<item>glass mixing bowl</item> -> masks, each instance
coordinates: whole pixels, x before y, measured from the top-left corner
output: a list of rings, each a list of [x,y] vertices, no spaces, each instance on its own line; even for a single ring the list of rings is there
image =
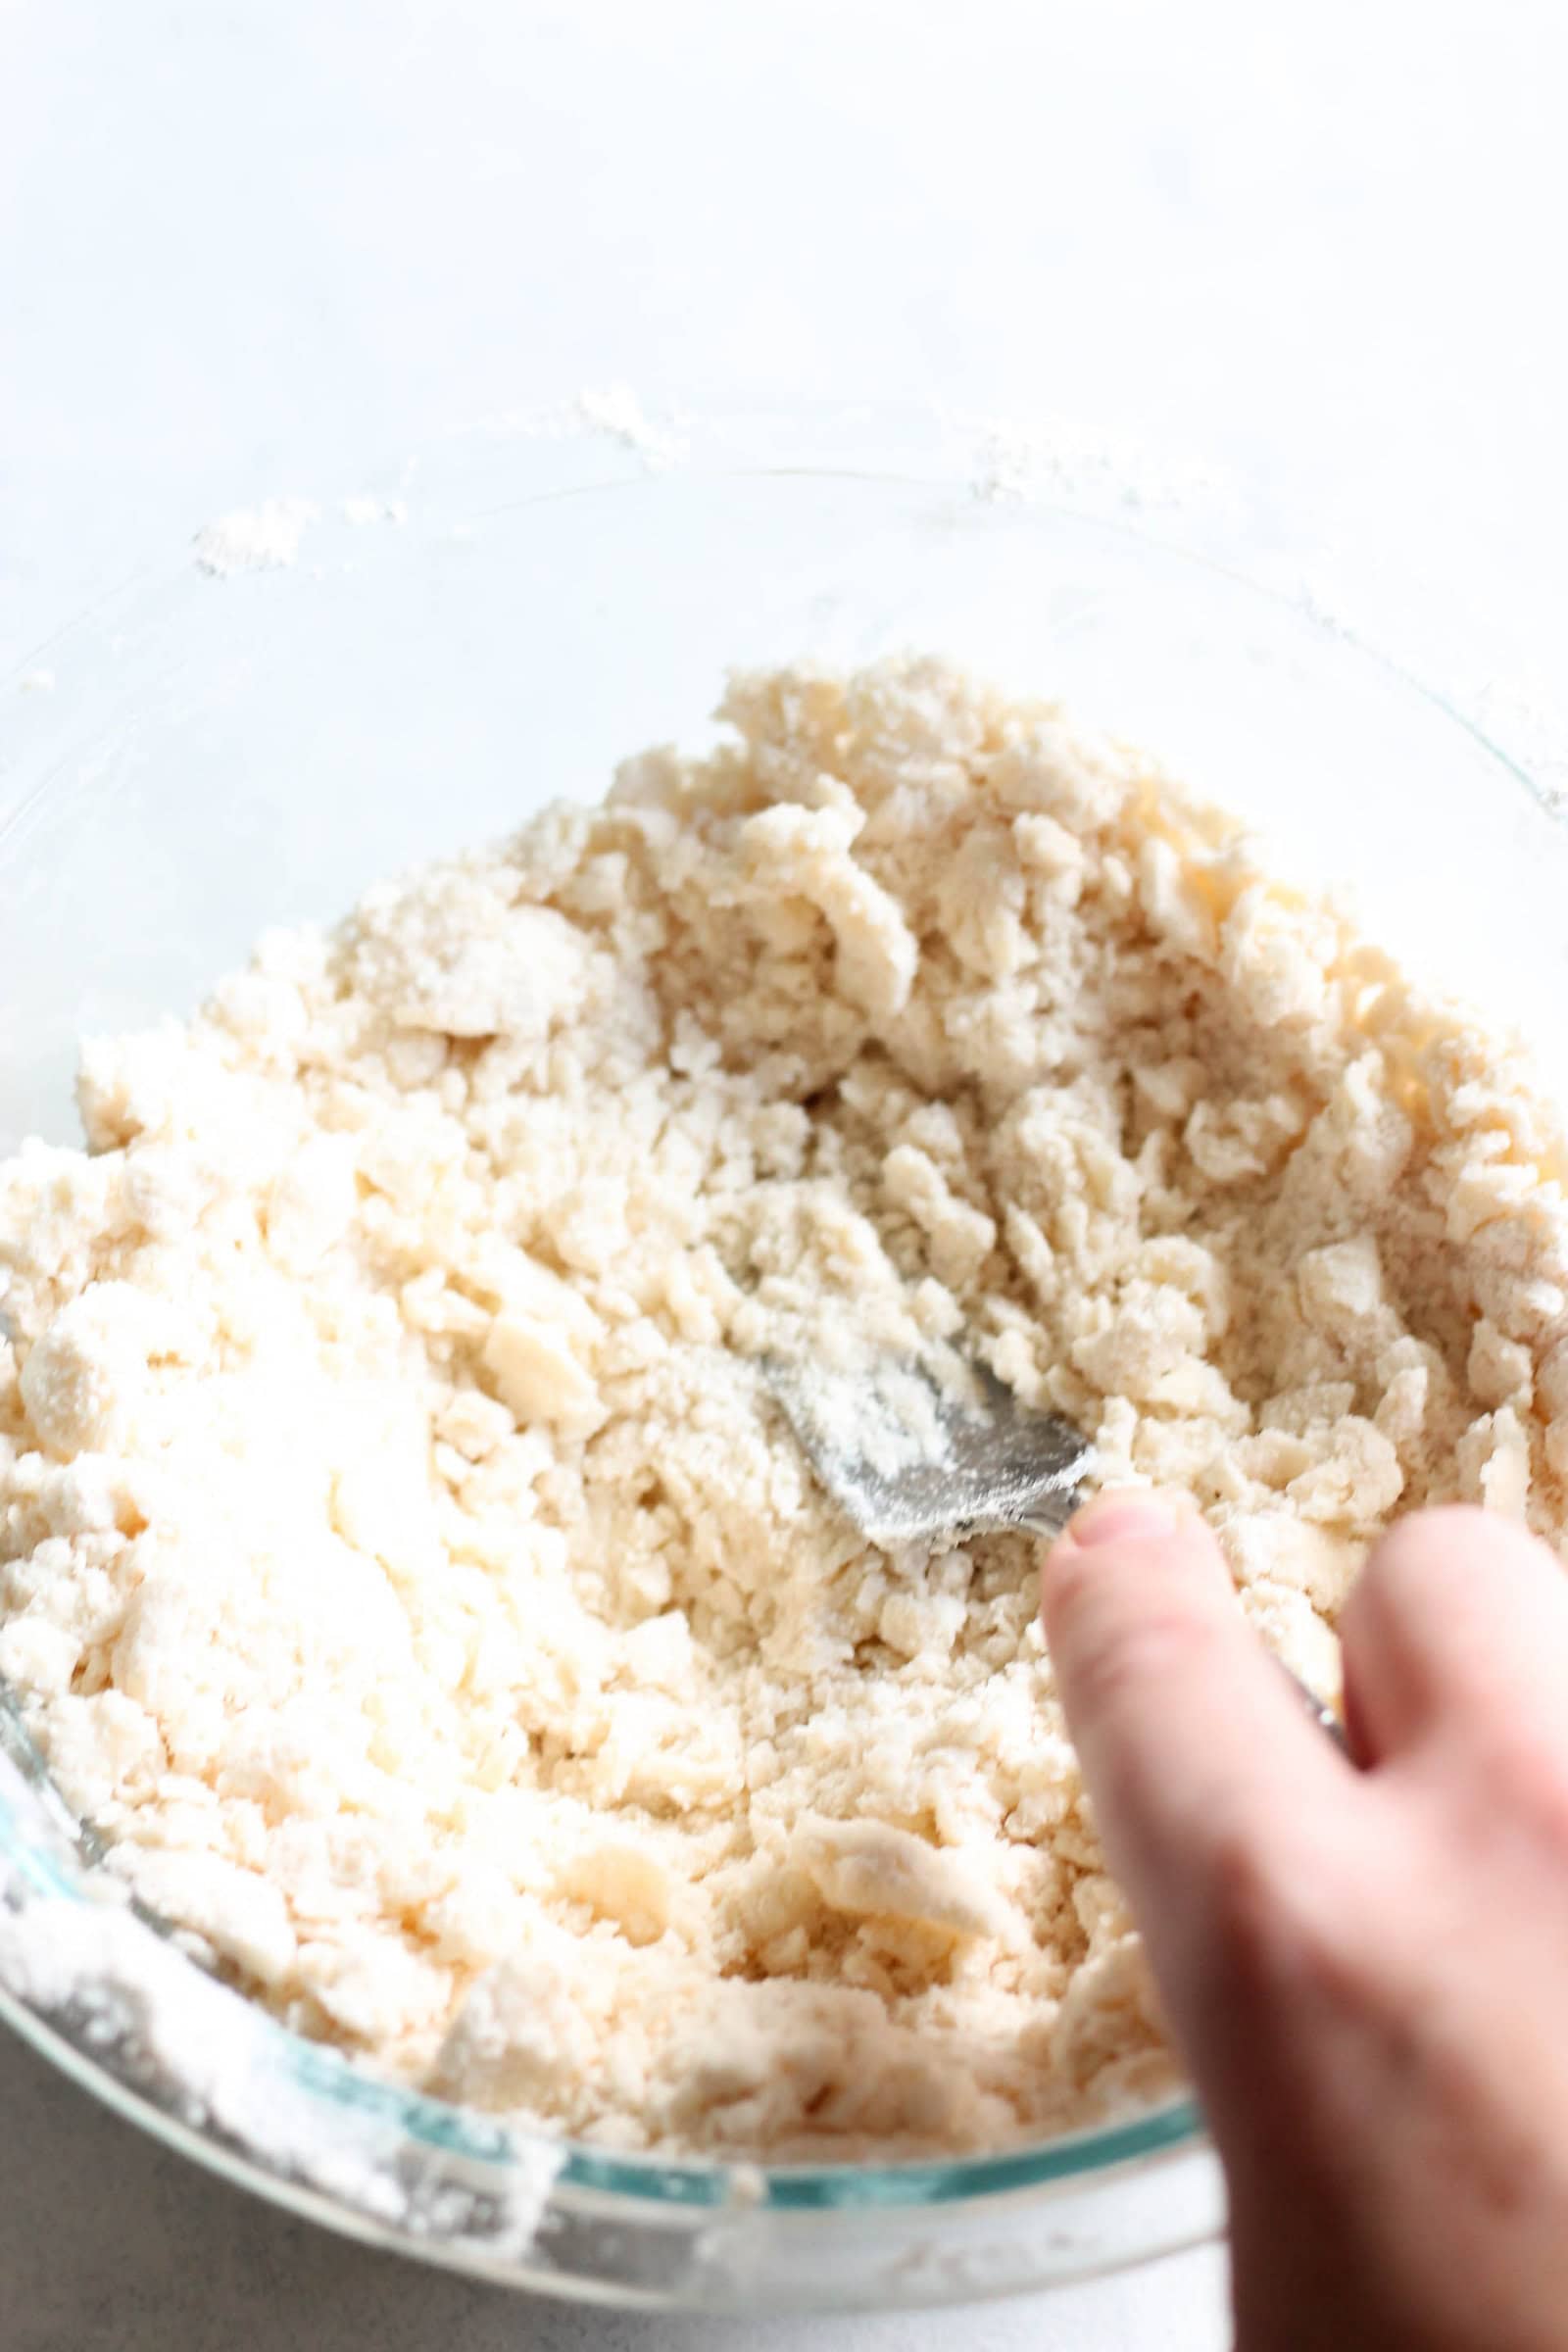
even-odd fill
[[[898,648],[943,652],[1149,746],[1195,788],[1251,821],[1283,874],[1349,885],[1365,928],[1411,965],[1525,1027],[1561,1100],[1566,1046],[1541,1017],[1568,995],[1568,831],[1525,777],[1433,696],[1302,612],[1121,522],[978,495],[943,452],[861,423],[781,449],[777,429],[710,429],[678,468],[650,474],[634,451],[525,434],[460,436],[396,482],[408,516],[364,523],[375,500],[317,518],[289,567],[206,575],[188,553],[103,601],[0,688],[0,884],[12,979],[0,1020],[0,1150],[29,1134],[74,1140],[72,1083],[77,1036],[188,1009],[268,925],[338,914],[372,877],[510,828],[548,796],[598,797],[619,756],[662,739],[701,745],[725,667],[809,654],[851,664]],[[228,2177],[349,2232],[499,2279],[606,2302],[755,2311],[967,2299],[1107,2272],[1215,2233],[1224,2209],[1216,2163],[1185,2099],[1017,2154],[938,2164],[778,2167],[610,2157],[389,2086],[216,1987],[141,1923],[122,1930],[223,2005],[222,2065],[182,2070],[135,1998],[95,2005],[0,1948],[9,2021],[100,2097]],[[0,1715],[0,1882],[36,1927],[91,1901],[92,1862],[13,1720]],[[250,2129],[256,2113],[288,2110],[283,2135]]]

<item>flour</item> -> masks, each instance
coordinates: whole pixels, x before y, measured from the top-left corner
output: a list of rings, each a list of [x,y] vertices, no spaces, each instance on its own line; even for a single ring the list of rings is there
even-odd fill
[[[317,2191],[368,2220],[420,2236],[466,2240],[484,2257],[522,2255],[531,2243],[561,2163],[548,2141],[512,2141],[466,2155],[418,2146],[393,2098],[314,2063],[264,2012],[190,1965],[177,1948],[134,1916],[123,1884],[100,1870],[69,1892],[69,1857],[58,1887],[18,1866],[24,1843],[39,1861],[58,1843],[35,1796],[9,1756],[0,1756],[0,1811],[7,1819],[8,1862],[0,1871],[0,1986],[176,2122],[233,2146],[250,2165],[287,2183]]]
[[[863,1369],[843,1369],[829,1364],[811,1371],[786,1395],[796,1426],[808,1434],[817,1457],[852,1467],[860,1463],[886,1480],[917,1467],[937,1469],[953,1460],[952,1434],[938,1407],[938,1395],[919,1365],[872,1359]]]
[[[288,567],[296,562],[305,533],[320,518],[317,505],[297,496],[268,500],[251,509],[235,511],[202,527],[193,542],[197,566],[214,576],[224,577],[240,572]]]
[[[380,523],[401,524],[407,520],[407,505],[403,499],[365,493],[344,497],[339,502],[339,514],[343,521],[352,527],[359,528]]]
[[[483,417],[465,429],[489,437],[557,440],[599,435],[637,456],[648,473],[662,473],[680,464],[687,454],[687,442],[669,423],[656,422],[632,387],[622,382],[584,388],[566,400],[544,406],[509,409]]]
[[[1095,1442],[1102,1477],[1185,1487],[1220,1533],[1249,1614],[1305,1680],[1335,1687],[1334,1615],[1366,1545],[1397,1508],[1467,1496],[1561,1537],[1568,1506],[1568,1226],[1558,1136],[1519,1061],[1457,1010],[1421,997],[1330,910],[1269,881],[1225,820],[1188,805],[1144,758],[921,662],[840,679],[804,670],[732,681],[729,744],[698,764],[660,750],[626,762],[605,807],[550,808],[508,844],[372,890],[336,933],[273,933],[192,1022],[85,1046],[80,1092],[89,1153],[30,1144],[0,1175],[0,1662],[64,1792],[109,1841],[112,1869],[275,2017],[413,2082],[616,2147],[694,2147],[785,2157],[1003,2148],[1080,2123],[1172,2079],[1137,1937],[1100,1855],[1035,1617],[1035,1547],[1014,1535],[913,1560],[866,1546],[814,1481],[765,1377],[788,1335],[826,1327],[964,1345],[1026,1403],[1064,1412]]]
[[[615,384],[601,390],[585,389],[575,399],[574,411],[583,427],[610,437],[641,458],[650,471],[663,471],[678,462],[685,450],[679,435],[652,423],[632,389],[624,384]]]
[[[1091,510],[1133,511],[1211,508],[1228,500],[1233,486],[1222,476],[1194,462],[1174,463],[1133,440],[1059,416],[1042,415],[1027,419],[978,417],[957,414],[943,416],[945,427],[966,446],[973,495],[990,504],[1010,504],[1038,499],[1064,500]]]

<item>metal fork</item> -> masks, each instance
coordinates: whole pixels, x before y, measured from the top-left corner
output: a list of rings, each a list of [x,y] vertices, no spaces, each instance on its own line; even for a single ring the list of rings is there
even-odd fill
[[[841,1371],[813,1359],[766,1359],[763,1377],[786,1413],[821,1484],[866,1540],[883,1547],[1014,1530],[1051,1539],[1061,1533],[1079,1502],[1094,1460],[1092,1445],[1067,1418],[1028,1407],[985,1366],[944,1345],[928,1355],[887,1358],[873,1370]],[[1276,1660],[1313,1720],[1344,1753],[1348,1753],[1343,1725],[1334,1710],[1280,1660]]]

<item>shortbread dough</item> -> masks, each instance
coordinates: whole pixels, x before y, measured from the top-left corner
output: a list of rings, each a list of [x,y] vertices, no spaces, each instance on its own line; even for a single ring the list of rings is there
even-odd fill
[[[340,929],[270,934],[194,1020],[85,1045],[79,1089],[87,1152],[29,1143],[0,1174],[0,1662],[56,1779],[147,1904],[284,2020],[417,2083],[603,2144],[819,2157],[1005,2149],[1155,2094],[1172,2076],[1135,1934],[1102,1860],[1036,1620],[1036,1548],[1021,1537],[891,1556],[866,1547],[817,1486],[758,1367],[779,1336],[851,1328],[890,1344],[962,1337],[1021,1397],[1065,1411],[1096,1440],[1102,1478],[1186,1488],[1216,1527],[1259,1631],[1315,1686],[1336,1685],[1335,1612],[1367,1543],[1402,1507],[1468,1496],[1560,1538],[1568,1505],[1568,1241],[1557,1136],[1521,1064],[1463,1013],[1421,997],[1331,909],[1268,879],[1230,822],[1190,805],[1148,760],[924,661],[845,677],[804,669],[731,680],[723,749],[693,762],[662,749],[626,762],[602,808],[552,807],[507,843],[370,890]]]

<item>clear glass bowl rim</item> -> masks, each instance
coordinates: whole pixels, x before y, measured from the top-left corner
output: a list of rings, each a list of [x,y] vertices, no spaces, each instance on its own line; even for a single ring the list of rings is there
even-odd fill
[[[504,2164],[516,2144],[566,2150],[554,2190],[636,2201],[645,2207],[713,2207],[731,2201],[738,2173],[757,2188],[759,2203],[777,2211],[951,2205],[1067,2183],[1204,2145],[1202,2119],[1194,2099],[1182,2096],[1109,2124],[1004,2154],[886,2164],[764,2165],[728,2160],[606,2154],[579,2143],[518,2133],[515,2128],[362,2073],[339,2054],[287,2035],[309,2061],[324,2098],[376,2109],[417,2142]],[[674,476],[650,475],[636,460],[607,459],[595,473],[471,507],[466,518],[477,524],[549,501],[651,490],[686,474],[751,480],[795,476],[931,491],[965,488],[945,450],[933,458],[928,436],[856,413],[844,457],[830,419],[825,459],[819,419],[808,422],[809,455],[788,463],[739,462],[732,454],[735,438],[757,440],[748,420],[723,419],[714,450],[701,452]],[[1053,497],[1028,502],[1036,513],[1146,547],[1162,558],[1214,574],[1292,616],[1308,635],[1340,644],[1460,728],[1511,782],[1554,817],[1561,814],[1528,772],[1445,696],[1345,628],[1297,599],[1250,578],[1242,568],[1157,531]],[[168,2114],[13,1995],[0,1991],[0,2015],[45,2055],[108,2103],[185,2152],[272,2197],[359,2234],[384,2237],[346,2207],[270,2173],[205,2132]],[[10,671],[7,697],[118,609],[178,608],[186,596],[202,592],[187,557],[149,564],[52,634]],[[900,443],[898,463],[876,463],[865,454],[879,437]],[[36,790],[0,813],[0,840],[36,798]]]

